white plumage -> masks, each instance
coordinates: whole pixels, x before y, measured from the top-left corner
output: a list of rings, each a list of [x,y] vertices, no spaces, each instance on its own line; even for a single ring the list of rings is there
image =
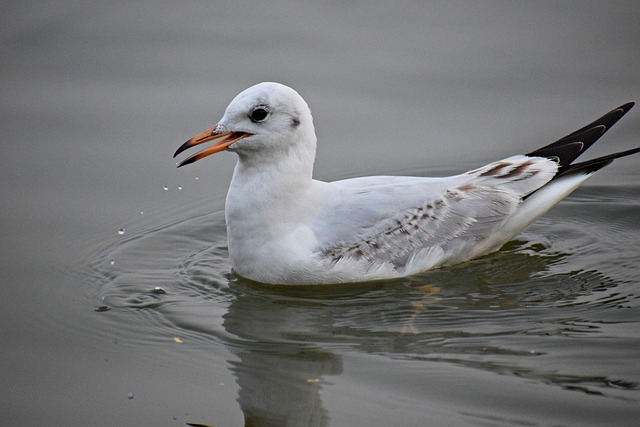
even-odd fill
[[[352,282],[395,278],[465,261],[498,249],[575,189],[593,173],[616,158],[640,151],[636,149],[576,164],[571,163],[634,105],[628,103],[556,142],[526,155],[517,155],[459,175],[441,178],[377,176],[325,182],[312,179],[317,140],[309,107],[295,90],[277,83],[261,83],[242,92],[231,102],[217,125],[183,144],[176,153],[211,140],[217,140],[214,144],[182,162],[180,167],[222,150],[234,151],[239,157],[226,200],[226,216],[231,264],[236,274],[258,282],[285,284],[310,284]]]

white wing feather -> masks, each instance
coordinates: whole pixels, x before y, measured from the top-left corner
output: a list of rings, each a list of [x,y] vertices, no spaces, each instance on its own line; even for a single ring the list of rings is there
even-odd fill
[[[500,229],[517,211],[524,197],[546,184],[557,172],[557,163],[549,159],[515,156],[458,176],[445,178],[410,178],[375,177],[349,181],[347,185],[340,187],[341,182],[333,183],[351,195],[339,197],[349,202],[336,208],[336,215],[329,218],[339,218],[348,224],[323,224],[322,229],[334,228],[342,239],[320,247],[318,251],[334,263],[358,261],[368,263],[372,266],[379,263],[390,263],[397,269],[404,270],[417,263],[416,259],[430,253],[437,265],[456,263],[496,249],[512,237],[511,233],[501,236]],[[377,206],[362,205],[367,200],[376,200]],[[421,269],[432,262],[421,258]],[[323,235],[331,239],[333,233]]]

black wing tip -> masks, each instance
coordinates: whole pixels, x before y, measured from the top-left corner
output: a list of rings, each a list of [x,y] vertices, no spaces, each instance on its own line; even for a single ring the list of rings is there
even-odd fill
[[[630,101],[626,103],[619,107],[619,109],[622,109],[624,113],[626,113],[634,106],[636,102],[634,101]]]
[[[556,177],[564,176],[564,175],[577,173],[592,174],[612,163],[616,159],[640,153],[640,147],[611,154],[594,159],[583,162],[570,165],[564,170],[559,173]]]
[[[591,175],[612,163],[614,159],[608,158],[601,158],[575,164],[569,166],[564,170],[557,174],[554,178],[555,179],[565,176],[578,174],[585,175]]]
[[[581,167],[576,167],[576,171],[580,170],[583,173],[589,175],[594,173],[607,166],[613,162],[613,159],[603,159],[596,162],[590,162]]]
[[[635,105],[635,101],[630,101],[612,110],[585,126],[552,143],[526,154],[528,156],[532,156],[552,158],[558,160],[561,167],[560,172],[567,171],[570,167],[572,162],[588,149]],[[577,141],[583,145],[579,151],[575,151]]]
[[[553,147],[545,147],[526,154],[528,157],[542,157],[552,159],[560,164],[565,163],[565,159],[569,158],[576,157],[584,150],[584,143],[580,141],[565,143],[561,146]]]

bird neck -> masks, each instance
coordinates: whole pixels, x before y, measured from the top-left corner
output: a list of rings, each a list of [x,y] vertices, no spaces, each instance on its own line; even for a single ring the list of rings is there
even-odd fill
[[[243,217],[243,221],[250,220],[249,216],[254,217],[252,221],[257,221],[256,226],[262,221],[271,221],[277,217],[279,223],[288,218],[293,219],[297,216],[304,215],[304,208],[308,193],[313,183],[312,175],[315,152],[306,153],[294,152],[290,149],[287,153],[270,156],[269,153],[261,153],[260,159],[240,157],[234,171],[227,198],[226,210],[228,219],[234,220]]]

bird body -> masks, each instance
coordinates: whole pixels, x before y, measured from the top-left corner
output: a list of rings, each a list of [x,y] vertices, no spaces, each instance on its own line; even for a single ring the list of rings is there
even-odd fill
[[[180,167],[222,150],[234,151],[239,157],[227,195],[225,211],[230,259],[234,273],[254,281],[277,284],[312,284],[354,282],[396,278],[466,261],[497,250],[574,190],[592,174],[616,158],[638,152],[640,148],[581,163],[571,163],[634,105],[628,103],[562,139],[526,155],[516,155],[458,175],[439,178],[379,176],[324,182],[312,178],[316,147],[316,137],[310,110],[300,95],[292,89],[277,83],[261,83],[242,92],[231,102],[219,124],[186,142],[175,154],[207,141],[218,140],[214,144],[182,162]]]

